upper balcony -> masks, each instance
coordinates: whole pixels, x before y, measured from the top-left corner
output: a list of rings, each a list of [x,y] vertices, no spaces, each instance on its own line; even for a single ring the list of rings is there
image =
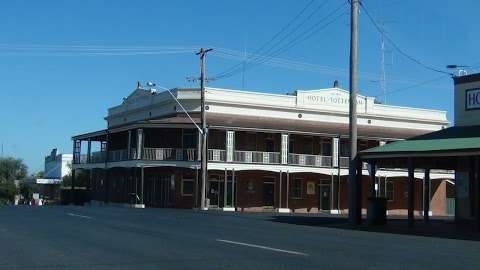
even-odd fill
[[[223,162],[249,164],[280,165],[311,167],[323,167],[327,168],[336,167],[338,163],[342,169],[349,166],[348,149],[348,140],[339,139],[336,153],[340,153],[340,157],[333,156],[333,137],[328,137],[291,134],[285,137],[278,133],[252,132],[240,131],[232,132],[230,142],[226,130],[210,130],[208,140],[208,153],[207,157],[209,162]],[[134,130],[111,134],[102,141],[97,141],[101,144],[93,152],[91,144],[86,154],[75,154],[74,164],[117,162],[135,160],[162,161],[200,161],[197,144],[199,137],[195,130],[189,129],[164,129],[142,129],[142,131]],[[359,149],[375,146],[379,141],[359,141]],[[141,152],[137,151],[139,142],[142,148]],[[228,144],[230,144],[230,155],[229,157]],[[284,151],[282,156],[282,146]]]

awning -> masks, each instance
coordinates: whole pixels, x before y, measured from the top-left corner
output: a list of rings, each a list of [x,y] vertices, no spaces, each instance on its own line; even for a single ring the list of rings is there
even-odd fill
[[[426,154],[433,155],[444,155],[449,154],[454,155],[463,153],[467,154],[471,153],[480,152],[480,126],[455,126],[452,127],[401,141],[392,142],[385,145],[365,150],[360,152],[361,157],[368,159],[369,157],[394,156],[400,157],[403,156],[425,156]]]
[[[36,179],[36,184],[59,184],[61,183],[61,179]]]

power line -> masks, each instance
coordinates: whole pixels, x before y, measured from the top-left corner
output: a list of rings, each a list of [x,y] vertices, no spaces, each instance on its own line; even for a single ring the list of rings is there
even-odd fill
[[[159,46],[108,46],[86,45],[22,45],[0,44],[0,55],[40,56],[75,56],[79,55],[84,56],[121,55],[146,55],[167,54],[190,53],[196,51],[197,47]]]
[[[302,16],[305,12],[314,2],[314,0],[312,0],[306,4],[298,14],[294,17],[284,26],[274,35],[266,42],[260,47],[256,50],[255,49],[254,54],[260,53],[260,52],[278,37],[281,35]],[[236,70],[239,66],[244,65],[244,63],[239,63],[216,75],[218,76],[215,77],[220,77],[224,74],[231,72],[232,70]],[[309,18],[315,13],[318,8],[313,12],[312,12],[308,18]],[[303,20],[299,25],[301,26],[306,20]],[[246,59],[244,62],[250,61],[252,59]],[[275,43],[274,45],[270,47],[270,49],[277,45]],[[297,27],[294,29],[298,29],[298,25]],[[322,4],[320,7],[323,6]],[[287,36],[289,35],[284,35]]]
[[[260,61],[256,64],[262,64],[269,61],[274,57],[282,53],[296,45],[311,37],[312,35],[328,26],[344,15],[345,14],[341,14],[332,20],[325,24],[320,27],[317,26],[321,23],[326,19],[330,17],[340,9],[338,8],[323,18],[318,22],[312,26],[307,30],[301,33],[296,36],[285,45],[268,54],[260,59],[254,59]],[[219,77],[221,78],[230,77],[237,74],[239,70],[237,69],[223,75]],[[251,69],[255,65],[251,64],[245,69]]]
[[[0,48],[9,49],[36,49],[40,50],[57,49],[84,49],[103,50],[101,49],[110,50],[134,50],[149,49],[147,50],[156,49],[178,49],[176,50],[189,49],[187,50],[198,48],[198,46],[117,46],[95,45],[70,45],[60,44],[62,45],[56,44],[52,45],[42,44],[16,44],[0,43]]]
[[[301,33],[297,35],[286,44],[272,52],[263,57],[259,62],[255,63],[251,63],[246,69],[252,68],[256,63],[256,65],[265,63],[265,62],[269,61],[274,57],[280,54],[311,37],[311,36],[319,31],[324,29],[336,21],[343,16],[348,13],[342,13],[338,15],[326,23],[321,25],[324,21],[336,14],[343,6],[344,8],[344,3],[338,7],[309,28]],[[231,71],[220,75],[215,78],[219,79],[229,77],[235,75],[239,72],[238,68]]]
[[[47,56],[51,57],[55,56],[64,57],[72,56],[70,57],[81,56],[129,56],[150,55],[154,55],[177,54],[183,54],[195,52],[193,50],[191,51],[164,51],[158,52],[160,51],[146,52],[74,52],[43,52],[37,53],[33,52],[19,53],[4,53],[0,52],[0,56]]]
[[[348,69],[344,68],[335,67],[327,66],[292,60],[287,59],[283,58],[273,57],[267,62],[255,61],[255,63],[276,67],[293,70],[312,72],[330,75],[335,76],[348,76]],[[235,60],[241,61],[245,58],[242,52],[225,48],[215,47],[211,55],[219,58]],[[358,79],[373,80],[378,79],[378,74],[369,72],[358,72]],[[408,80],[392,77],[388,80],[392,83],[407,84],[416,84],[420,82],[416,81]],[[261,55],[255,55],[249,54],[249,57],[253,58],[255,56],[259,56],[256,58],[264,58],[267,56]]]
[[[405,52],[387,35],[384,32],[373,17],[372,17],[363,3],[363,1],[360,1],[360,6],[379,33],[382,34],[383,32],[383,37],[387,40],[396,51],[408,59],[426,69],[439,73],[445,74],[452,75],[451,73],[444,71],[441,70],[426,64],[419,60],[411,56]]]
[[[380,97],[408,90],[425,85],[439,80],[448,77],[446,76],[450,76],[450,74],[445,74],[438,77],[437,77],[424,81],[405,87],[400,88],[390,91],[387,93],[382,93],[378,95],[374,96],[376,97]]]

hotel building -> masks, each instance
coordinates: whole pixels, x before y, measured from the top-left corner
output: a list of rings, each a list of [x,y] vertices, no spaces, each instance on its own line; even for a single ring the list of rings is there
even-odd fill
[[[284,94],[277,94],[206,87],[206,115],[208,131],[208,178],[206,189],[209,209],[222,209],[228,211],[258,211],[347,213],[348,209],[348,158],[349,154],[348,131],[348,92],[335,85],[331,88],[312,90],[298,90]],[[193,119],[190,119],[169,93],[138,87],[119,105],[108,109],[107,129],[73,136],[73,173],[83,170],[84,180],[75,179],[77,184],[81,181],[90,191],[91,203],[111,203],[132,204],[141,207],[165,207],[200,208],[201,182],[199,148],[201,136],[192,121],[200,123],[200,89],[176,88],[171,91]],[[361,150],[446,128],[449,124],[444,111],[386,105],[376,102],[374,97],[358,96],[358,145]],[[388,198],[388,214],[404,214],[406,210],[406,182],[407,172],[403,170],[378,168],[376,173],[375,194]],[[430,175],[431,215],[448,215],[448,196],[453,187],[453,173],[432,171]],[[417,196],[415,210],[418,215],[422,212],[422,196]],[[364,182],[370,181],[368,164],[363,167]],[[422,187],[423,173],[415,172],[418,187]],[[368,189],[368,184],[363,184],[364,189]],[[363,209],[367,202],[365,197]]]

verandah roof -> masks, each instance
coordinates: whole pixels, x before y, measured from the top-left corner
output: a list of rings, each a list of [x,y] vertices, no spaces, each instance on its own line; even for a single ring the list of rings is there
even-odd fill
[[[360,152],[360,155],[365,158],[372,156],[380,157],[381,156],[388,156],[394,154],[402,154],[415,156],[417,154],[454,152],[473,151],[480,151],[480,126],[456,126],[423,135],[414,137],[406,140],[389,143],[385,145],[372,148]]]

